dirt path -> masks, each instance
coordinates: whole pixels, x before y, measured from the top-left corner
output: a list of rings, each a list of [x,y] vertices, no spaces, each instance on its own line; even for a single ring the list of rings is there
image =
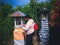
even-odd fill
[[[38,39],[37,35],[34,35],[33,40],[33,45],[39,45]]]

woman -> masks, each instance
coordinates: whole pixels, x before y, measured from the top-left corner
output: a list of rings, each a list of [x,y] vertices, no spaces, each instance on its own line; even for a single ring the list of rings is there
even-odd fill
[[[32,38],[34,34],[34,20],[28,15],[26,15],[25,18],[27,21],[26,25],[24,26],[26,27],[22,27],[26,32],[26,37],[25,42],[26,40],[26,45],[33,45],[33,41]]]

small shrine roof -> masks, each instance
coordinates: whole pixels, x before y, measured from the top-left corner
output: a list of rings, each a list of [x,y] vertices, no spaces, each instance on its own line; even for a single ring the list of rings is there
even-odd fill
[[[23,12],[19,11],[13,13],[9,16],[14,17],[25,17],[25,14]]]

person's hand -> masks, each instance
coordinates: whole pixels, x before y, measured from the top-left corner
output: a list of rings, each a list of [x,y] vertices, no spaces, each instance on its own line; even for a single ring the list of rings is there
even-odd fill
[[[26,25],[24,24],[19,25],[22,27],[23,27]]]

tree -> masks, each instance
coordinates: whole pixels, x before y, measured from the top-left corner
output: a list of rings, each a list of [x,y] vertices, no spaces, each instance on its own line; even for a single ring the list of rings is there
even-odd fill
[[[0,3],[0,40],[1,44],[0,42],[1,45],[4,45],[2,44],[7,45],[8,41],[12,34],[13,28],[13,20],[10,20],[12,19],[8,16],[13,12],[12,7],[11,5],[4,3]]]

